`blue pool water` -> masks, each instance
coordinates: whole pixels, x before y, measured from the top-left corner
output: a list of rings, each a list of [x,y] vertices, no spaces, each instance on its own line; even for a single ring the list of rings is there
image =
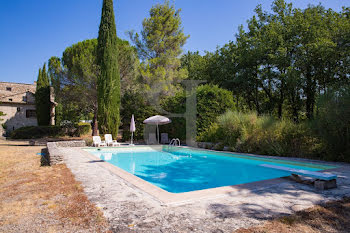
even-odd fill
[[[99,158],[143,179],[169,192],[175,193],[179,193],[218,187],[231,185],[235,185],[276,178],[290,175],[290,173],[260,166],[262,164],[269,164],[314,171],[333,168],[328,166],[306,163],[291,162],[282,160],[271,159],[228,153],[194,149],[180,148],[169,150],[165,146],[161,149],[156,150],[149,147],[140,148],[136,147],[132,149],[128,148],[104,149],[88,149],[86,150]]]

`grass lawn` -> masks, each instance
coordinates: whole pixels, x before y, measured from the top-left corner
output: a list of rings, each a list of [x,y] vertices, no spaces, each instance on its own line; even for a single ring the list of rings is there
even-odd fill
[[[11,142],[0,140],[0,232],[104,232],[108,231],[108,224],[101,211],[92,204],[86,197],[80,184],[76,181],[68,168],[64,165],[58,165],[50,167],[44,167],[40,166],[40,155],[37,155],[43,147],[33,146],[27,146],[29,142]]]

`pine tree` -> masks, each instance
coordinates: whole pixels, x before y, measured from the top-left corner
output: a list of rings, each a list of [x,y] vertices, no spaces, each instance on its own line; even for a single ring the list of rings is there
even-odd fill
[[[100,74],[97,81],[98,97],[98,122],[100,133],[111,133],[115,138],[117,135],[120,122],[120,76],[117,57],[118,59],[117,39],[114,13],[113,6],[113,0],[104,0],[103,3],[101,21],[99,29],[97,53],[97,61],[100,68]]]
[[[43,126],[49,125],[50,117],[50,87],[48,75],[46,71],[46,64],[44,64],[43,68],[39,69],[39,73],[37,81],[36,92],[35,97],[36,107],[37,119],[38,125]]]

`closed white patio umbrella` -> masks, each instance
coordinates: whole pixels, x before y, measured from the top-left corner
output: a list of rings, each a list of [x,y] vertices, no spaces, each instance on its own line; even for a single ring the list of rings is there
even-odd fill
[[[159,145],[159,125],[163,125],[171,123],[171,120],[168,118],[164,116],[159,115],[155,115],[155,116],[150,117],[143,121],[143,123],[152,125],[156,125],[157,127],[158,143]]]
[[[136,130],[134,118],[134,117],[133,113],[132,116],[130,126],[130,132],[132,133],[131,138],[131,144],[129,145],[134,145],[133,142],[133,134]]]

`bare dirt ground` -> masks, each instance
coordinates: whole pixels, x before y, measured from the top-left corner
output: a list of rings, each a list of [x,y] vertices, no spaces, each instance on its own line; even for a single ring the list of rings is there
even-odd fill
[[[109,232],[109,226],[101,211],[89,201],[84,193],[80,183],[75,180],[73,175],[69,169],[64,165],[59,165],[50,167],[46,166],[41,166],[40,160],[41,156],[36,153],[40,153],[43,147],[33,146],[28,146],[28,141],[8,141],[0,140],[0,232]]]

